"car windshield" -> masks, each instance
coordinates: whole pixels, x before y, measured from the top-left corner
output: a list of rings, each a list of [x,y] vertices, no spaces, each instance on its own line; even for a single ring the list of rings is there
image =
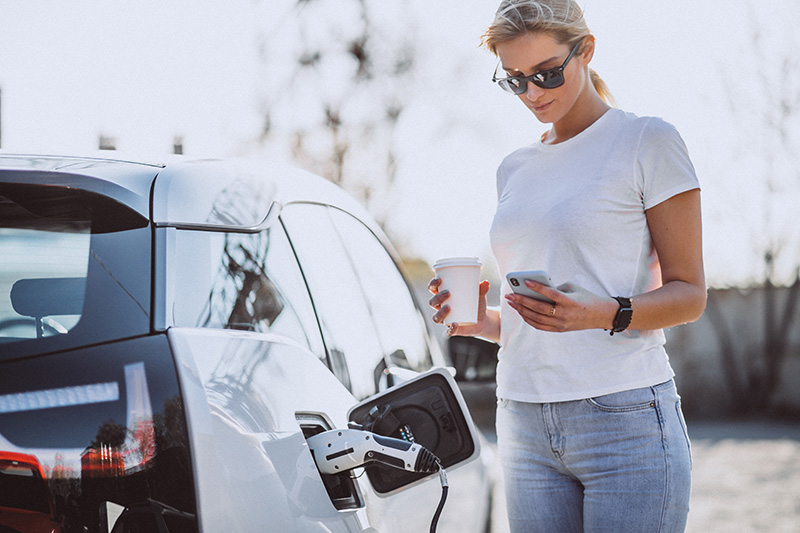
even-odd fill
[[[21,355],[46,352],[87,343],[113,339],[147,331],[149,327],[149,239],[146,220],[114,201],[96,194],[67,188],[0,182],[0,288],[0,352],[4,355]]]

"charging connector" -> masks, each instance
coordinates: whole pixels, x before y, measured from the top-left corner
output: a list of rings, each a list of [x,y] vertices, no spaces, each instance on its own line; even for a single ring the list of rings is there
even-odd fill
[[[379,435],[356,428],[339,430],[331,430],[306,438],[320,473],[335,474],[363,466],[372,462],[378,462],[396,468],[418,473],[433,473],[438,471],[442,489],[442,496],[431,523],[431,533],[435,532],[449,489],[446,473],[438,458],[424,447],[414,442]]]
[[[367,431],[352,429],[331,430],[309,437],[307,441],[320,472],[327,474],[333,474],[357,468],[371,462],[376,462],[411,472],[428,473],[436,472],[439,459],[424,447],[413,442],[379,435]]]

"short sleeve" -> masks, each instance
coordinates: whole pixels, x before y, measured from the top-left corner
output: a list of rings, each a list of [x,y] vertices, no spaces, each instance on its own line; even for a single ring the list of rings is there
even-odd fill
[[[701,187],[684,142],[676,128],[672,125],[658,118],[651,118],[643,131],[637,156],[639,182],[644,209],[649,209],[678,194]]]
[[[503,187],[504,189],[506,179],[503,164],[498,167],[496,174],[496,191],[497,199],[499,202],[500,196],[501,198]]]

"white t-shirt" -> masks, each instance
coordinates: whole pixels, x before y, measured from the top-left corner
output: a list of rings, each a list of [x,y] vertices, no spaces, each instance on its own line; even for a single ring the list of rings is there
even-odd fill
[[[505,158],[497,172],[498,203],[491,230],[492,247],[500,270],[503,296],[511,291],[504,277],[509,272],[523,270],[547,270],[555,286],[570,281],[600,295],[628,297],[655,289],[661,284],[660,268],[644,211],[676,195],[700,187],[684,143],[675,128],[661,119],[637,116],[612,108],[588,128],[571,139],[555,145],[537,144],[519,149]],[[627,330],[612,336],[600,329],[560,333],[542,332],[530,326],[501,298],[501,337],[497,380],[499,397],[526,402],[554,402],[588,398],[668,381],[674,375],[664,348],[665,338],[662,330]]]

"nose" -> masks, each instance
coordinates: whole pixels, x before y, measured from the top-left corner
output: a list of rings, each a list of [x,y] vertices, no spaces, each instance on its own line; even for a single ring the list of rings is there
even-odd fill
[[[534,102],[544,93],[545,89],[541,88],[537,86],[533,83],[529,81],[526,88],[525,96],[529,101]]]

